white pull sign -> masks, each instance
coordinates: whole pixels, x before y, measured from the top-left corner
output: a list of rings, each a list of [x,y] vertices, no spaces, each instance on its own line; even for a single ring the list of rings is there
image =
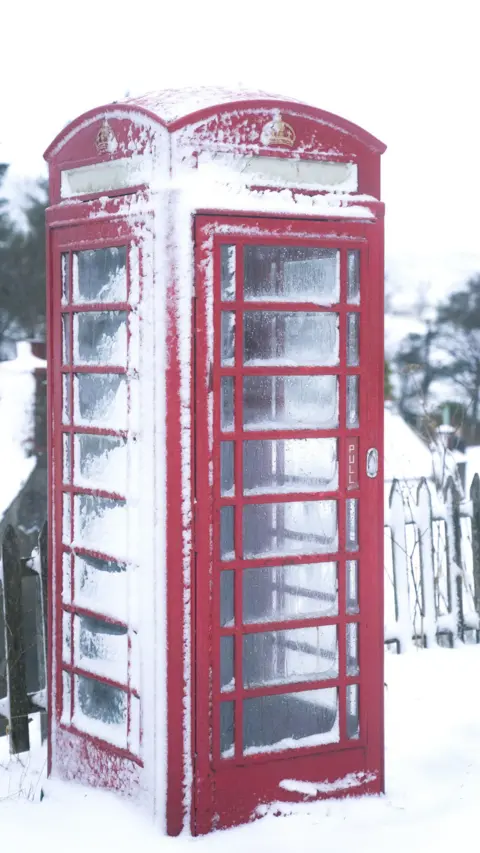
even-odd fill
[[[366,464],[367,476],[371,478],[376,478],[378,471],[378,452],[376,448],[370,448],[367,452],[367,462]]]

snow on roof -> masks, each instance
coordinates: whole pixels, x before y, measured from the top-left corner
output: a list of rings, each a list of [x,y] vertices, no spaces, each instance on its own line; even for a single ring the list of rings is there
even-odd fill
[[[274,94],[261,90],[235,90],[222,87],[187,87],[146,93],[141,96],[126,99],[125,103],[135,104],[156,113],[167,125],[188,115],[207,108],[239,101],[270,100],[282,102],[287,101],[307,105],[302,102],[292,98],[287,98],[278,94]]]
[[[391,403],[386,403],[384,414],[385,438],[384,454],[385,468],[384,479],[391,482],[394,478],[407,481],[418,480],[423,477],[431,479],[433,472],[432,456],[430,451],[423,441],[405,421]]]

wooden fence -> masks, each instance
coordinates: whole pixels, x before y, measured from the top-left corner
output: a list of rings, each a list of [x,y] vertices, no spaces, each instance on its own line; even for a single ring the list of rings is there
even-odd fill
[[[423,479],[414,492],[405,482],[393,481],[385,523],[385,643],[396,645],[398,651],[404,652],[414,644],[430,647],[438,643],[454,646],[457,641],[480,642],[480,480],[477,473],[472,482],[469,500],[464,500],[451,477],[447,482],[442,496]]]
[[[8,733],[10,740],[10,752],[14,754],[29,751],[29,737],[28,718],[31,713],[40,712],[42,740],[46,739],[47,729],[46,677],[47,595],[47,525],[45,524],[40,534],[37,547],[30,558],[25,559],[20,556],[19,543],[13,527],[6,527],[2,545],[2,564],[0,568],[0,735]]]

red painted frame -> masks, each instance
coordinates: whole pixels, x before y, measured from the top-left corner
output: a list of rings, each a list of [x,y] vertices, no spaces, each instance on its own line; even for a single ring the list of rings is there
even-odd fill
[[[260,803],[295,797],[277,786],[282,779],[291,777],[314,781],[332,781],[353,772],[366,774],[354,793],[383,791],[383,465],[383,244],[381,219],[366,223],[238,217],[218,217],[196,216],[196,365],[195,380],[196,462],[195,588],[196,692],[194,711],[195,794],[191,828],[195,834],[249,820]],[[213,448],[209,436],[209,394],[219,401],[220,376],[236,376],[237,384],[242,375],[339,374],[340,428],[335,430],[247,431],[245,438],[336,437],[339,444],[339,488],[337,493],[276,494],[244,497],[237,478],[235,498],[220,498],[219,471],[219,407],[214,401]],[[332,617],[242,626],[241,567],[272,565],[272,558],[223,562],[220,568],[235,571],[235,628],[220,628],[217,592],[220,574],[210,549],[219,537],[219,506],[237,505],[235,532],[237,554],[242,534],[239,505],[322,499],[338,500],[339,550],[333,555],[287,557],[273,560],[276,565],[337,560],[339,565],[338,584],[339,616]],[[220,301],[219,244],[237,245],[237,292],[243,276],[240,247],[245,244],[312,245],[341,249],[341,304],[324,308],[307,303]],[[236,311],[236,341],[242,340],[242,312],[249,309],[335,311],[340,313],[340,366],[333,368],[242,367],[238,352],[235,367],[220,367],[220,308]],[[241,757],[241,700],[243,696],[267,695],[338,686],[340,698],[340,744]],[[330,624],[338,624],[339,675],[337,679],[246,689],[241,681],[241,636],[250,632]],[[213,743],[218,729],[220,700],[236,701],[235,759],[221,759]],[[219,636],[235,636],[235,691],[219,692]],[[346,616],[345,559],[358,559],[359,565],[368,563],[369,576],[360,568],[360,614]],[[355,248],[361,249],[361,306],[346,305],[346,251]],[[360,367],[346,367],[345,313],[359,311],[361,318],[360,341]],[[360,739],[346,742],[346,686],[361,683]],[[345,374],[360,376],[360,429],[345,429]],[[355,553],[345,552],[345,498],[360,498],[360,549]],[[360,622],[360,677],[346,677],[345,623]],[[358,490],[347,484],[348,438],[359,438]],[[224,440],[236,438],[236,472],[241,472],[241,410],[237,403],[234,433],[221,433]],[[377,447],[380,461],[377,479],[367,479],[364,463],[368,447]],[[214,328],[214,355],[211,369],[208,342]],[[211,310],[210,280],[213,260],[214,283],[213,316]],[[213,494],[208,472],[213,464]],[[213,599],[208,593],[213,584]]]
[[[48,262],[50,287],[48,293],[48,309],[49,329],[48,350],[49,380],[48,385],[50,418],[49,427],[50,464],[49,469],[50,523],[50,588],[56,592],[49,602],[49,679],[55,674],[55,706],[50,708],[49,771],[52,767],[53,741],[69,735],[82,741],[82,765],[77,769],[81,779],[88,776],[88,764],[100,783],[122,788],[121,782],[111,770],[115,765],[119,772],[126,767],[131,775],[133,766],[140,767],[144,764],[139,754],[129,746],[123,748],[106,741],[61,720],[63,697],[62,672],[70,676],[71,692],[70,721],[74,712],[74,676],[78,674],[121,690],[127,694],[127,743],[131,745],[131,698],[140,698],[138,690],[131,682],[131,639],[128,633],[127,681],[121,683],[77,666],[74,662],[74,615],[93,617],[123,628],[130,628],[125,621],[107,616],[99,610],[90,610],[74,604],[74,554],[122,563],[120,558],[96,550],[69,546],[62,542],[63,494],[70,498],[70,537],[73,542],[74,509],[73,498],[77,493],[124,501],[127,496],[100,489],[74,485],[75,434],[85,434],[126,438],[129,432],[124,429],[90,427],[75,422],[73,380],[75,374],[121,375],[126,377],[134,372],[129,368],[131,297],[130,247],[137,242],[128,220],[116,217],[96,222],[88,219],[89,208],[85,206],[70,213],[80,214],[77,220],[66,219],[48,232]],[[76,251],[105,248],[114,246],[126,246],[126,300],[121,302],[73,303],[73,256]],[[119,311],[127,313],[127,360],[124,366],[76,365],[74,358],[74,314],[85,314],[94,311]],[[70,663],[64,661],[62,650],[62,613],[71,614]],[[71,603],[62,600],[63,554],[70,555]],[[69,483],[63,481],[63,435],[70,438]],[[71,416],[68,423],[63,422],[63,377],[67,377],[70,398]],[[62,302],[62,256],[67,258],[69,299]],[[63,316],[67,321],[69,330],[67,362],[62,357]],[[56,772],[69,773],[68,767],[62,768],[62,760],[56,759]],[[127,383],[127,412],[130,407],[130,390]]]

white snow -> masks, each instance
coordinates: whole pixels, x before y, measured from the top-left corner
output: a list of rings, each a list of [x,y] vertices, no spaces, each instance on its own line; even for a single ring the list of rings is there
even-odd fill
[[[395,478],[404,481],[419,480],[423,477],[431,480],[433,473],[433,464],[432,455],[428,447],[425,443],[404,420],[392,404],[386,402],[384,414],[384,458],[385,462],[384,477],[385,481],[391,482]]]
[[[1,458],[0,495],[0,519],[7,510],[30,475],[35,465],[35,456],[28,456],[28,443],[32,440],[33,424],[33,412],[35,389],[35,382],[33,371],[37,368],[45,368],[46,362],[33,356],[29,342],[18,342],[17,347],[17,357],[13,360],[0,363],[0,446],[2,450]]]
[[[454,840],[456,849],[470,849],[476,833],[480,776],[480,721],[477,698],[480,687],[480,647],[468,646],[453,650],[437,649],[412,651],[402,656],[386,655],[386,795],[355,799],[355,779],[327,780],[321,772],[313,783],[293,776],[282,781],[278,796],[303,796],[303,803],[279,802],[258,811],[266,816],[246,826],[198,839],[183,837],[177,839],[161,838],[142,808],[118,796],[53,779],[45,781],[45,753],[37,747],[30,755],[7,761],[8,738],[0,738],[0,822],[4,849],[47,851],[68,848],[71,853],[83,853],[94,845],[97,850],[112,849],[119,853],[131,853],[132,848],[151,853],[160,849],[186,853],[194,845],[197,852],[220,853],[227,847],[231,853],[242,853],[246,849],[268,853],[291,853],[296,849],[342,853],[354,850],[376,853],[420,853],[449,850]],[[346,788],[353,795],[347,799],[312,802],[315,791],[331,793]],[[44,800],[38,802],[43,788]]]

